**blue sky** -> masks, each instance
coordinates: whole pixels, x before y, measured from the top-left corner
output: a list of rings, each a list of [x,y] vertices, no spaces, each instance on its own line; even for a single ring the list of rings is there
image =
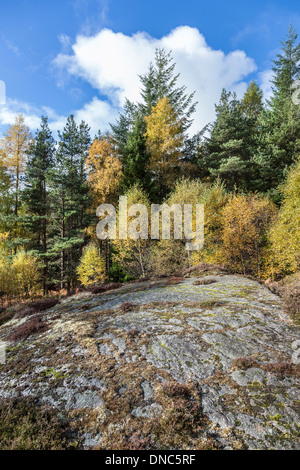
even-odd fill
[[[286,33],[290,22],[300,33],[300,15],[299,2],[295,0],[265,2],[256,0],[245,2],[229,0],[225,1],[115,0],[54,0],[50,2],[31,0],[0,0],[0,79],[6,84],[6,104],[0,104],[0,131],[13,122],[17,112],[23,112],[28,125],[34,130],[38,125],[41,114],[48,114],[52,130],[61,129],[68,115],[73,112],[76,118],[88,121],[94,133],[99,128],[106,130],[109,123],[115,120],[125,98],[138,99],[139,82],[136,75],[144,72],[153,56],[155,47],[171,49],[183,82],[190,91],[195,91],[199,103],[193,132],[214,118],[214,104],[218,99],[222,86],[234,90],[241,95],[252,78],[256,79],[268,96],[271,62],[278,50],[280,40]]]

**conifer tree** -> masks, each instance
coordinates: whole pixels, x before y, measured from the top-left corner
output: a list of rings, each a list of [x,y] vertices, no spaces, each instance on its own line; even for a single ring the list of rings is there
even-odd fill
[[[148,167],[150,155],[147,149],[145,133],[146,135],[146,123],[144,118],[140,113],[137,117],[132,130],[131,130],[128,135],[127,141],[124,147],[122,159],[123,169],[123,175],[121,184],[122,190],[126,190],[138,182],[147,193],[151,193],[151,179]]]
[[[142,87],[141,93],[142,97],[142,101],[139,106],[145,116],[149,115],[157,104],[162,98],[167,98],[176,113],[182,124],[182,129],[185,133],[192,123],[192,116],[195,111],[197,103],[193,101],[195,93],[187,94],[187,90],[186,86],[178,86],[178,81],[180,74],[175,74],[175,69],[176,65],[171,55],[171,52],[167,52],[163,49],[157,49],[155,53],[155,63],[150,65],[147,73],[140,76]]]
[[[252,117],[248,117],[246,109],[245,102],[241,103],[234,94],[223,89],[219,103],[216,107],[216,120],[206,146],[203,165],[208,167],[210,173],[213,178],[219,178],[225,182],[227,188],[232,190],[236,187],[246,190],[254,190],[254,182],[255,166],[253,156],[254,154],[255,142],[255,121]]]
[[[36,251],[43,263],[43,286],[44,294],[47,294],[48,269],[49,225],[51,218],[51,210],[49,198],[49,190],[48,186],[50,174],[53,169],[54,163],[55,143],[48,125],[48,119],[43,116],[41,120],[41,127],[36,133],[35,139],[28,149],[28,159],[25,180],[25,188],[22,194],[22,201],[25,212],[23,219],[23,224],[29,232],[31,237],[30,247]]]
[[[141,91],[141,101],[137,103],[133,103],[126,99],[124,111],[115,125],[111,125],[113,138],[115,140],[123,165],[124,170],[123,187],[128,188],[133,180],[132,163],[134,160],[139,168],[137,176],[139,180],[133,181],[138,183],[150,193],[153,188],[149,186],[151,179],[151,174],[145,170],[145,163],[147,159],[147,153],[145,152],[143,139],[139,132],[142,128],[141,120],[147,116],[151,115],[153,108],[157,106],[158,102],[164,98],[166,98],[180,121],[184,139],[187,139],[186,132],[192,124],[192,117],[197,104],[194,100],[194,93],[188,94],[185,86],[178,86],[179,74],[174,73],[176,65],[171,56],[171,52],[167,53],[164,49],[157,49],[155,53],[155,59],[154,64],[151,63],[148,70],[145,74],[140,76],[142,86]],[[141,149],[141,155],[137,155]],[[128,175],[129,181],[126,180]]]
[[[55,242],[52,248],[53,255],[60,253],[60,279],[61,289],[66,285],[68,290],[75,279],[75,267],[81,254],[84,241],[83,235],[84,223],[83,219],[89,204],[87,195],[88,190],[84,168],[84,163],[90,143],[89,133],[89,129],[84,122],[78,127],[72,115],[68,118],[63,132],[59,134],[59,144],[56,156],[55,169],[52,174],[51,181],[51,193],[52,203],[55,214]]]
[[[263,111],[264,107],[263,106],[263,93],[255,81],[252,81],[248,87],[241,102],[242,106],[242,110],[246,117],[254,120],[258,121],[259,117]]]
[[[281,196],[280,187],[287,175],[290,165],[295,162],[300,152],[300,121],[299,106],[294,104],[292,98],[294,81],[300,78],[300,73],[299,65],[300,57],[300,45],[297,40],[298,36],[294,29],[290,26],[288,36],[285,40],[281,41],[281,52],[274,61],[273,70],[273,96],[269,102],[269,106],[265,113],[262,114],[260,125],[261,130],[260,134],[261,136],[256,160],[259,166],[259,170],[261,185],[259,189],[270,194],[275,202],[280,202]]]

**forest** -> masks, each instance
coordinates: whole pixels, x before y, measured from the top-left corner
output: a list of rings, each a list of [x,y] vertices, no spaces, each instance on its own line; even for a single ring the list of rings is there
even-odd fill
[[[251,276],[263,280],[298,279],[300,267],[300,114],[296,88],[300,75],[300,44],[295,30],[291,26],[273,63],[272,97],[266,101],[257,83],[253,80],[240,100],[234,93],[224,89],[217,104],[215,121],[191,136],[190,129],[197,104],[194,93],[189,94],[185,86],[179,86],[179,76],[171,52],[159,48],[146,73],[140,77],[141,91],[139,102],[127,101],[117,121],[110,125],[110,132],[92,136],[87,122],[75,122],[73,114],[69,116],[56,142],[50,130],[47,116],[42,116],[40,128],[32,135],[21,113],[0,139],[0,295],[2,304],[53,295],[64,295],[77,288],[88,288],[108,282],[120,282],[149,277],[169,276],[203,262],[222,265],[230,272]],[[202,251],[188,252],[185,248],[185,240],[98,240],[96,235],[97,207],[104,203],[117,205],[119,195],[126,195],[129,204],[205,204],[205,242]]]

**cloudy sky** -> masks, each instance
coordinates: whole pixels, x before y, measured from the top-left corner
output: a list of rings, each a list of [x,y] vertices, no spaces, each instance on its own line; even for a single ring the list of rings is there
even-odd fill
[[[252,0],[248,3],[234,0],[180,0],[54,0],[50,2],[31,0],[1,0],[0,11],[0,133],[13,123],[18,112],[23,112],[27,123],[33,131],[39,126],[41,115],[47,115],[53,131],[62,130],[68,115],[72,113],[78,121],[85,120],[92,127],[92,132],[109,130],[109,124],[115,121],[126,97],[134,101],[139,99],[140,82],[138,76],[146,72],[157,47],[172,51],[181,83],[186,85],[190,92],[195,91],[198,104],[191,132],[195,132],[214,119],[214,104],[218,101],[222,88],[236,91],[240,97],[251,80],[256,79],[267,97],[269,97],[272,60],[278,51],[280,39],[285,36],[290,23],[300,32],[300,14],[298,0],[274,1]],[[4,83],[6,99],[4,103]]]

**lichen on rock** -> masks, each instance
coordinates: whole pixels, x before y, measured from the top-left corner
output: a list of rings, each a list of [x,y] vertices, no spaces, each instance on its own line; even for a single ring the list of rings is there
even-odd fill
[[[214,274],[213,279],[202,277],[199,283],[192,277],[181,279],[176,284],[163,280],[127,284],[113,291],[70,298],[39,314],[39,318],[47,327],[33,333],[25,338],[7,342],[6,364],[0,365],[0,398],[10,400],[34,399],[41,406],[48,406],[67,422],[74,441],[84,448],[119,449],[299,449],[300,414],[299,409],[299,365],[290,366],[293,350],[292,345],[299,337],[299,326],[293,324],[285,314],[279,297],[257,282],[241,276]],[[23,319],[10,319],[0,326],[0,340],[12,339],[11,333],[23,323]]]

